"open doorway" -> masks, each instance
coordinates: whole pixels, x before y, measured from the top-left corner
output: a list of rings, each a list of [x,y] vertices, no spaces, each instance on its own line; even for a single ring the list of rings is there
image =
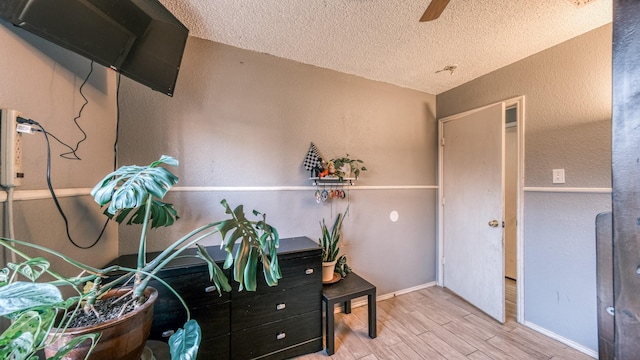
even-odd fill
[[[512,106],[505,109],[505,144],[504,157],[505,161],[504,190],[504,239],[505,295],[505,311],[507,320],[516,320],[517,318],[517,247],[517,233],[518,175],[518,117],[517,106]]]

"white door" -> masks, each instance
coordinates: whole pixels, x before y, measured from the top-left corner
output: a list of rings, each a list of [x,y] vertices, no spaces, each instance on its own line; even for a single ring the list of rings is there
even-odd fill
[[[504,263],[503,228],[504,194],[503,188],[504,174],[504,122],[505,107],[503,102],[459,115],[443,119],[442,128],[443,141],[442,150],[442,180],[441,185],[443,200],[442,214],[443,218],[443,285],[500,322],[505,321],[504,300]]]

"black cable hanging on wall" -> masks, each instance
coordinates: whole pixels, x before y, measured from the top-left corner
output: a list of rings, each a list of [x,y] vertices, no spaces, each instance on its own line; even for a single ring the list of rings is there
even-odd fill
[[[91,61],[91,67],[89,72],[80,87],[79,92],[85,101],[79,110],[78,115],[74,118],[74,122],[83,134],[83,138],[77,142],[75,148],[73,148],[60,140],[56,136],[49,132],[40,124],[32,119],[18,118],[18,122],[35,126],[39,128],[38,132],[42,132],[45,138],[47,149],[47,162],[46,177],[47,185],[57,209],[65,224],[66,233],[67,237],[71,244],[80,249],[89,249],[94,247],[99,242],[103,235],[110,219],[107,218],[97,238],[90,245],[84,246],[79,244],[71,237],[69,229],[69,223],[65,213],[60,204],[51,182],[51,147],[49,137],[50,136],[63,145],[70,149],[70,151],[59,155],[60,157],[71,160],[82,160],[77,154],[78,146],[87,139],[87,135],[78,122],[85,107],[89,102],[82,90],[84,86],[87,82],[93,71],[93,61]],[[119,128],[120,116],[119,95],[120,89],[120,74],[118,74],[116,88],[116,134],[113,149],[114,153],[113,170],[115,171],[117,164],[117,148]]]

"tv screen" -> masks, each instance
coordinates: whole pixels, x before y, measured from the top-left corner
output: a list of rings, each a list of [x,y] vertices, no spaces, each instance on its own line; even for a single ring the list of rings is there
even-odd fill
[[[4,0],[0,4],[0,16],[13,24],[52,42],[115,70],[130,78],[155,90],[171,96],[173,95],[189,30],[161,4],[155,0]]]

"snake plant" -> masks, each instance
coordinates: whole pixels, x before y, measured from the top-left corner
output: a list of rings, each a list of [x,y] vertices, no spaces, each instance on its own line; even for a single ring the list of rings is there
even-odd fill
[[[341,236],[342,225],[344,217],[347,215],[349,209],[348,206],[344,214],[340,213],[339,212],[330,231],[328,228],[323,218],[320,224],[322,236],[319,240],[322,250],[322,262],[332,262],[337,260],[340,249],[339,244]]]

